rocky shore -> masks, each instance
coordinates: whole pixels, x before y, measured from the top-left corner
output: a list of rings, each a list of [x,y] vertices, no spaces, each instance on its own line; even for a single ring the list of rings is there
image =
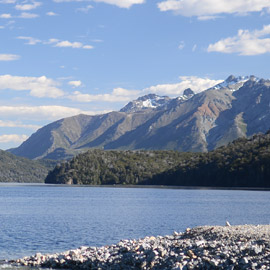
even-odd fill
[[[148,237],[137,240],[122,240],[117,244],[109,246],[95,247],[83,247],[57,254],[45,255],[38,253],[33,256],[20,259],[9,262],[15,266],[28,266],[51,268],[80,269],[95,269],[99,270],[106,269],[116,270],[121,269],[225,269],[270,269],[270,225],[245,225],[241,226],[207,226],[188,229],[182,233],[175,232],[171,235],[166,236]]]

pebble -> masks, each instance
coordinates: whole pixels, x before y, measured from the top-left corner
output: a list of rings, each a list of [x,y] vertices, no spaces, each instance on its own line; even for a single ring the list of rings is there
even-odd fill
[[[192,229],[188,228],[185,232],[175,232],[171,235],[146,237],[142,239],[134,240],[122,240],[117,244],[109,246],[97,247],[89,247],[85,246],[61,253],[51,254],[46,254],[36,253],[34,256],[26,257],[20,259],[9,261],[10,265],[17,266],[38,267],[61,269],[108,269],[113,270],[128,269],[132,270],[139,269],[149,270],[176,269],[182,270],[197,269],[270,269],[270,225],[243,225],[239,226],[209,226],[197,227]]]

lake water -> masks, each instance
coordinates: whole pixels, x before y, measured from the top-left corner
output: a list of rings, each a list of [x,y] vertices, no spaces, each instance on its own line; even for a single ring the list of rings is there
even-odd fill
[[[0,259],[13,259],[38,252],[49,253],[66,250],[85,245],[98,246],[116,243],[122,239],[134,239],[144,237],[148,235],[163,235],[170,234],[176,231],[183,231],[188,227],[203,225],[224,225],[227,219],[232,225],[241,224],[270,224],[270,193],[262,191],[236,191],[214,190],[191,190],[169,189],[89,187],[48,186],[44,185],[16,185],[0,184]]]

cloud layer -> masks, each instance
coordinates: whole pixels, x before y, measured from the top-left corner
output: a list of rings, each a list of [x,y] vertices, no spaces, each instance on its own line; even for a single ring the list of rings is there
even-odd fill
[[[29,137],[26,135],[10,134],[8,135],[1,135],[0,138],[0,143],[11,143],[9,142],[16,143],[21,143],[27,139]]]
[[[141,90],[129,90],[122,88],[116,88],[109,94],[100,94],[94,95],[88,94],[84,94],[78,91],[76,91],[71,95],[69,97],[71,100],[79,102],[92,102],[96,101],[115,102],[126,102],[130,101],[139,97],[150,93],[154,93],[160,95],[167,95],[173,97],[179,96],[183,95],[184,89],[190,88],[197,93],[210,88],[222,82],[224,80],[212,80],[208,78],[201,78],[194,76],[181,76],[180,79],[181,81],[179,83],[169,84],[161,84],[153,86],[148,87]]]
[[[80,42],[72,42],[65,40],[67,41],[60,41],[55,39],[51,39],[51,42],[56,44],[53,46],[58,47],[67,47],[79,49],[81,48],[84,49],[93,49],[94,47],[90,45],[85,45]]]
[[[113,102],[111,103],[118,102],[127,102],[139,96],[141,92],[137,90],[128,90],[121,88],[116,88],[109,94],[100,94],[94,95],[88,94],[84,94],[79,91],[75,91],[73,94],[69,96],[69,100],[70,99],[77,102],[92,102],[96,101],[105,102]]]
[[[0,78],[0,90],[5,90],[10,89],[8,90],[23,91],[30,91],[30,95],[36,97],[40,97],[38,98],[45,97],[56,98],[64,95],[63,91],[57,87],[58,83],[55,81],[46,77],[47,76],[35,77],[24,77],[8,75],[1,75]]]
[[[34,130],[34,131],[40,128],[42,126],[29,124],[24,124],[18,121],[6,121],[0,120],[0,127],[15,128],[22,128]]]
[[[114,5],[119,7],[122,8],[129,8],[133,5],[137,4],[141,4],[145,3],[145,0],[93,0],[96,2],[102,2],[108,4]],[[57,3],[72,2],[89,2],[89,0],[52,0]]]
[[[54,121],[63,118],[80,114],[85,114],[92,115],[101,114],[109,111],[85,111],[77,108],[64,106],[59,106],[53,105],[51,106],[0,106],[0,114],[2,118],[6,117],[11,118],[11,117],[25,120],[40,121],[49,121],[47,120]]]
[[[146,1],[142,0],[93,0],[96,2],[101,2],[113,5],[115,5],[121,8],[130,8],[132,5],[137,4],[142,4]]]
[[[17,4],[15,7],[15,9],[24,11],[28,11],[34,9],[35,9],[43,4],[40,2],[33,2],[30,4]]]
[[[82,82],[78,80],[79,81],[70,81],[67,83],[73,87],[78,87],[82,85]]]
[[[190,88],[196,93],[198,93],[205,90],[210,88],[222,82],[224,80],[212,80],[208,78],[201,78],[194,76],[181,76],[179,77],[181,81],[181,82],[173,84],[162,84],[154,86],[152,86],[143,90],[144,93],[155,93],[161,95],[166,95],[174,97],[183,95],[184,90],[188,88]]]
[[[236,36],[223,39],[215,43],[208,46],[208,52],[234,53],[237,53],[241,55],[257,55],[266,53],[270,52],[270,25],[266,25],[260,30],[248,31],[250,30],[239,30]]]
[[[17,60],[21,57],[19,55],[9,54],[0,54],[0,61],[12,61]]]
[[[259,12],[266,8],[270,8],[270,1],[266,0],[248,0],[250,1],[242,0],[236,0],[238,1],[232,0],[167,0],[158,3],[158,8],[162,11],[173,11],[181,15],[188,17],[194,16],[198,17],[207,18],[206,16],[211,16],[208,18],[212,18],[214,16],[227,13],[228,14],[243,14],[251,12]]]

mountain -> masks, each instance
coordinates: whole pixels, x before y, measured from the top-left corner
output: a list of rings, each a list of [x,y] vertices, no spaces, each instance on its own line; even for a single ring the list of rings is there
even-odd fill
[[[27,159],[22,157],[18,157],[10,153],[0,150],[0,182],[43,182],[47,175],[49,171],[55,167],[56,162],[47,160],[35,161]]]
[[[149,109],[158,108],[163,106],[167,104],[171,99],[167,96],[162,96],[162,97],[155,94],[150,94],[139,98],[136,100],[129,102],[125,107],[120,110],[120,112],[131,113],[133,113]]]
[[[232,75],[230,75],[226,80],[219,84],[218,84],[212,88],[214,89],[218,89],[227,88],[233,91],[239,90],[244,84],[246,82],[249,80],[254,81],[258,81],[260,80],[256,77],[252,75],[250,76],[240,76],[236,77]]]
[[[45,180],[45,183],[58,184],[70,184],[107,185],[124,184],[134,185],[138,184],[145,185],[203,186],[222,187],[270,187],[270,131],[266,134],[257,134],[250,138],[240,138],[231,143],[227,146],[223,146],[207,153],[186,153],[175,151],[116,151],[90,150],[73,158],[71,161],[57,165],[54,170],[50,172]]]
[[[240,77],[229,76],[224,82],[197,94],[190,89],[186,89],[183,96],[175,98],[161,97],[153,94],[142,97],[128,104],[120,111],[95,116],[81,115],[62,119],[52,123],[40,129],[19,147],[9,151],[14,154],[34,159],[46,158],[53,159],[69,158],[90,148],[129,150],[139,149],[158,150],[166,149],[196,152],[205,152],[227,144],[235,139],[252,135],[259,132],[265,132],[269,129],[270,117],[270,80],[258,79],[254,76]]]

